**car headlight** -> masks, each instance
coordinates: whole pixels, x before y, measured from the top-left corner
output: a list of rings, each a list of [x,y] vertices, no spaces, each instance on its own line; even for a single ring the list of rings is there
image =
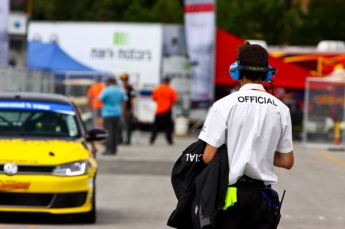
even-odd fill
[[[88,162],[86,161],[79,161],[70,163],[66,164],[63,164],[58,166],[54,169],[52,173],[53,175],[62,176],[76,176],[86,174],[88,171]]]

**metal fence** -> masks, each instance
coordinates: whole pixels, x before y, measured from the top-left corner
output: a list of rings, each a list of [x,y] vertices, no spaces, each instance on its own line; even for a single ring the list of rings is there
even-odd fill
[[[57,72],[22,69],[17,69],[10,67],[0,67],[0,91],[17,91],[36,92],[53,93],[65,95],[71,98],[81,109],[86,110],[87,108],[87,99],[86,94],[89,87],[95,82],[97,77],[104,77],[101,75],[88,72]]]
[[[304,108],[303,137],[303,143],[305,147],[310,148],[341,149],[345,148],[345,80],[333,78],[321,78],[309,77],[306,82]]]
[[[17,69],[9,67],[2,67],[0,70],[0,91],[21,91],[40,92],[53,93],[55,92],[54,81],[55,81],[53,72],[40,71],[36,71],[23,69]]]
[[[92,117],[88,107],[88,101],[86,94],[89,87],[95,82],[97,77],[104,77],[101,75],[88,72],[57,72],[21,69],[10,67],[0,67],[0,91],[38,92],[62,94],[68,96],[79,108],[83,119],[88,127],[90,127],[94,124],[91,123]]]

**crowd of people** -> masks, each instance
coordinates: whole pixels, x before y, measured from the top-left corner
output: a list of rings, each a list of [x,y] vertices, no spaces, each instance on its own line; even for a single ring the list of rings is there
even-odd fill
[[[138,128],[139,126],[137,119],[134,114],[136,98],[136,92],[129,82],[129,75],[126,73],[122,73],[119,78],[123,84],[119,85],[115,76],[111,75],[107,76],[103,83],[101,78],[97,78],[95,83],[91,85],[87,92],[87,96],[89,100],[89,107],[92,113],[93,126],[104,127],[108,132],[108,137],[105,142],[105,148],[104,155],[116,155],[118,144],[130,145],[132,132],[133,130]],[[149,140],[150,145],[154,144],[158,131],[163,129],[166,135],[167,144],[173,145],[173,127],[172,114],[171,110],[178,97],[176,91],[169,85],[171,80],[168,76],[162,80],[162,84],[156,87],[152,92],[151,98],[156,102],[155,118],[152,127],[151,136]]]

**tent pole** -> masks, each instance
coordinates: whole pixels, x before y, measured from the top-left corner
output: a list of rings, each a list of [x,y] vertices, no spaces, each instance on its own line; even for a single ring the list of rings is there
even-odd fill
[[[68,83],[69,81],[70,76],[68,72],[66,74],[66,83],[67,81],[66,86],[66,93],[65,91],[66,96],[68,96],[69,98],[70,94],[70,84]]]

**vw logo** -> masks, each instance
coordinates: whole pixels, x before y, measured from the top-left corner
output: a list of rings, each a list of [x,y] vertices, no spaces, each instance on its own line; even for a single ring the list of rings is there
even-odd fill
[[[7,163],[6,163],[3,168],[4,172],[5,173],[9,175],[13,175],[17,173],[18,171],[18,166],[15,164],[11,162]]]

